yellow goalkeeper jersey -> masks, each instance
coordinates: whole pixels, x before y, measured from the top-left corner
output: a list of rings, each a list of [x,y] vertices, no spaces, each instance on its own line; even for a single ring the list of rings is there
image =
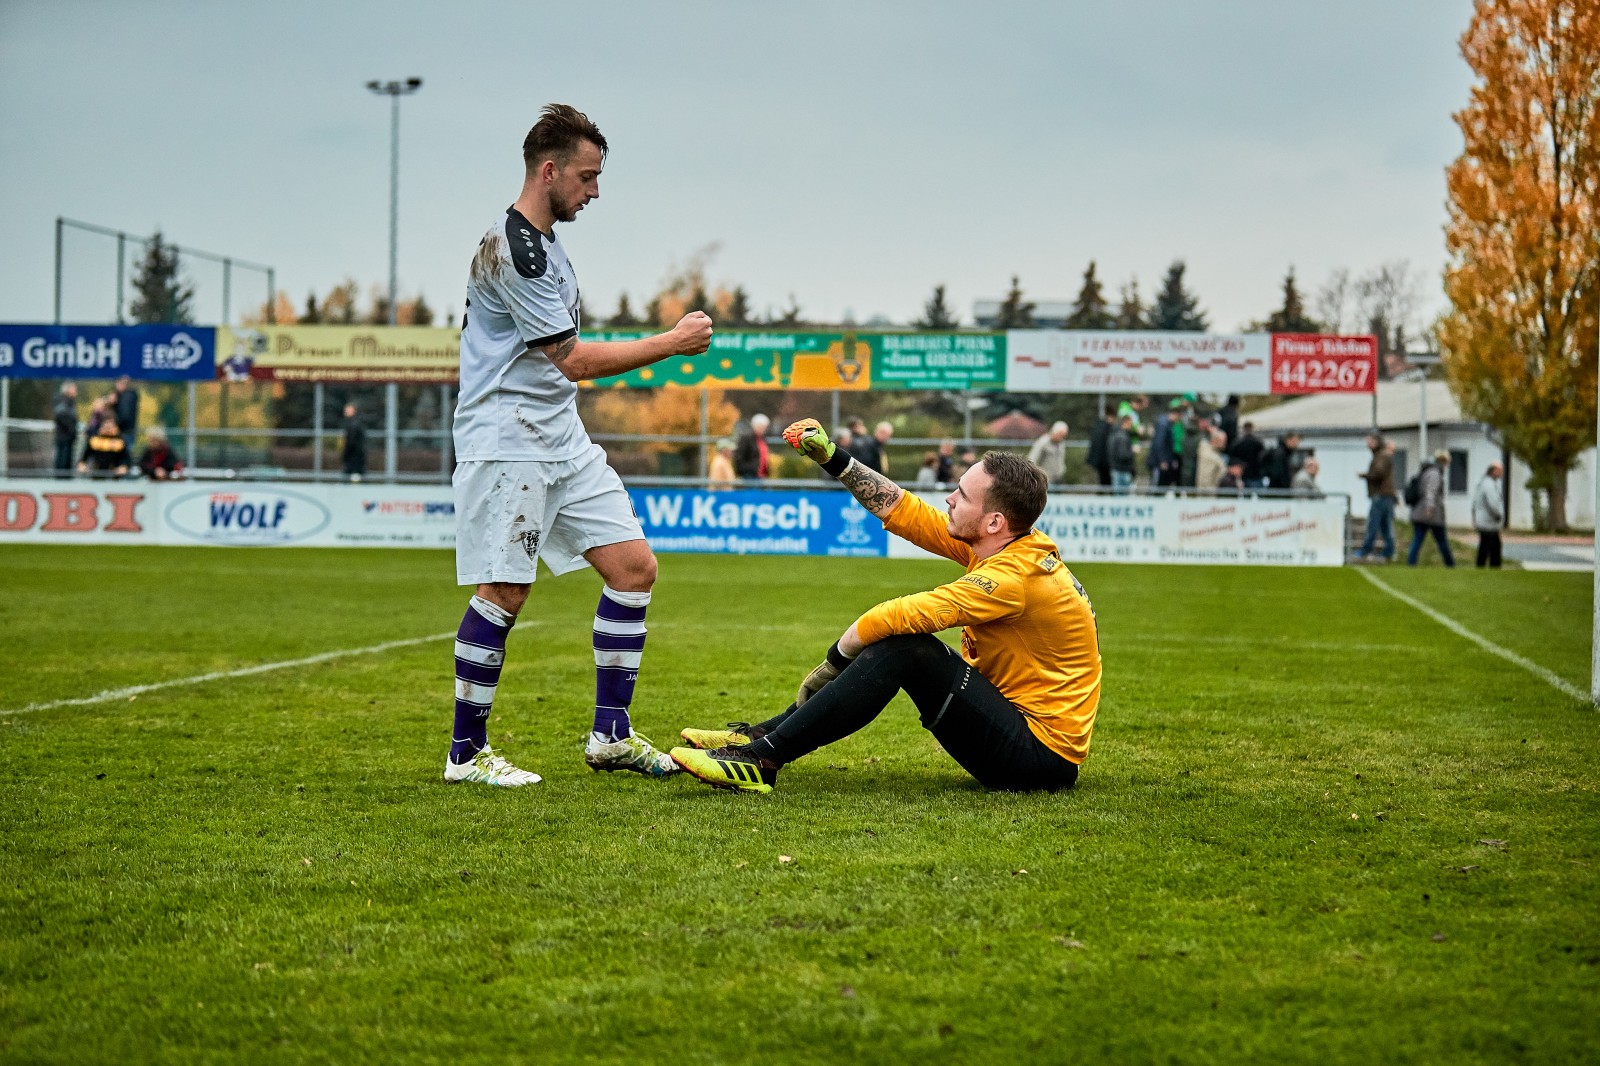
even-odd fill
[[[856,622],[857,634],[868,644],[896,634],[932,633],[962,625],[961,655],[1025,715],[1032,731],[1043,744],[1072,762],[1081,763],[1087,754],[1098,705],[1102,674],[1095,616],[1087,594],[1060,559],[1053,541],[1034,530],[987,559],[978,560],[970,547],[947,534],[947,515],[908,492],[883,523],[888,531],[967,568],[965,576],[931,590],[886,601],[865,612]]]

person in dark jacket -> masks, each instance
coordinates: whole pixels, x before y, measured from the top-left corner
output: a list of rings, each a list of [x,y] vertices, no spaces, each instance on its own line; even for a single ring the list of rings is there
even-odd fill
[[[63,383],[53,408],[54,438],[54,459],[53,466],[57,477],[70,477],[73,466],[73,454],[79,426],[77,407],[77,386],[71,381]]]
[[[1368,469],[1357,475],[1365,481],[1370,502],[1365,537],[1361,549],[1353,554],[1354,560],[1389,563],[1395,554],[1394,517],[1396,498],[1393,457],[1393,447],[1379,432],[1367,435],[1366,443],[1372,453]],[[1383,545],[1381,555],[1373,556],[1373,550],[1381,538]]]
[[[1263,469],[1269,489],[1291,490],[1300,465],[1297,455],[1301,438],[1297,432],[1291,431],[1281,437],[1273,448],[1266,453],[1263,464]]]
[[[1239,425],[1238,419],[1240,398],[1236,395],[1229,395],[1225,404],[1216,412],[1216,426],[1225,433],[1226,443],[1224,454],[1230,448],[1238,437]]]
[[[1446,487],[1445,474],[1449,464],[1449,453],[1442,449],[1435,453],[1433,462],[1424,465],[1418,475],[1420,493],[1418,503],[1410,509],[1410,517],[1413,527],[1413,536],[1407,559],[1407,566],[1417,565],[1421,547],[1430,533],[1436,541],[1444,566],[1454,568],[1454,561],[1446,530],[1445,497]]]
[[[83,458],[78,468],[97,478],[121,477],[128,472],[129,456],[124,440],[114,416],[107,415],[100,423],[96,433],[87,440]]]
[[[140,395],[128,375],[123,375],[116,381],[111,412],[122,432],[126,450],[131,454],[137,439],[137,423],[139,411]]]
[[[1242,470],[1240,478],[1244,488],[1266,488],[1266,481],[1262,474],[1262,462],[1266,448],[1262,441],[1255,436],[1253,423],[1246,422],[1241,425],[1239,435],[1227,452],[1229,459],[1237,461]]]
[[[1103,486],[1112,486],[1110,452],[1111,439],[1117,428],[1116,421],[1112,414],[1108,413],[1095,422],[1090,432],[1086,460],[1087,465],[1096,472],[1099,484]]]
[[[181,476],[183,464],[176,456],[171,447],[165,429],[160,425],[153,425],[146,432],[146,444],[139,456],[137,464],[143,476],[155,480],[170,480]]]
[[[341,456],[343,473],[353,481],[359,481],[365,476],[367,465],[366,430],[358,415],[358,407],[353,403],[347,403],[344,408],[344,438]]]
[[[767,477],[769,473],[769,455],[765,437],[770,421],[764,413],[753,414],[747,423],[741,423],[736,429],[736,444],[734,456],[734,468],[738,478],[754,480]]]
[[[1108,446],[1108,459],[1114,491],[1120,494],[1130,492],[1134,482],[1135,460],[1134,436],[1136,432],[1132,415],[1126,414],[1120,417],[1118,427],[1111,436]]]
[[[1151,475],[1152,486],[1168,486],[1177,484],[1179,473],[1179,456],[1175,448],[1175,437],[1182,435],[1176,432],[1178,413],[1173,410],[1158,417],[1154,425],[1151,447],[1147,462]]]

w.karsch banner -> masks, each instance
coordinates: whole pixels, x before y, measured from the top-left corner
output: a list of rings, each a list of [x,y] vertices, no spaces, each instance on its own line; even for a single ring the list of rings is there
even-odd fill
[[[888,536],[881,523],[844,492],[823,489],[815,491],[757,490],[717,491],[635,488],[628,491],[649,543],[656,552],[803,555],[847,557],[881,557],[886,554]]]
[[[182,325],[93,326],[0,324],[0,378],[60,378],[111,379],[125,375],[144,380],[171,381],[208,380],[215,377],[214,346],[215,328]]]

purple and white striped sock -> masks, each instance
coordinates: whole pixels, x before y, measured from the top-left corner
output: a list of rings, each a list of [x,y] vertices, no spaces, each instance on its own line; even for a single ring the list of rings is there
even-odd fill
[[[474,595],[459,627],[455,647],[455,720],[450,757],[457,764],[467,761],[487,744],[487,724],[504,660],[507,638],[515,617],[489,601]]]
[[[594,622],[593,642],[596,670],[596,698],[593,733],[603,740],[619,740],[631,735],[629,712],[646,637],[645,616],[651,597],[651,592],[624,592],[603,587]]]

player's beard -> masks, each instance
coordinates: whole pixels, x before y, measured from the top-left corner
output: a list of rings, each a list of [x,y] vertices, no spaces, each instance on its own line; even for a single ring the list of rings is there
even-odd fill
[[[557,221],[569,223],[574,221],[581,206],[581,202],[569,204],[561,200],[553,190],[549,195],[549,204],[552,217]]]

